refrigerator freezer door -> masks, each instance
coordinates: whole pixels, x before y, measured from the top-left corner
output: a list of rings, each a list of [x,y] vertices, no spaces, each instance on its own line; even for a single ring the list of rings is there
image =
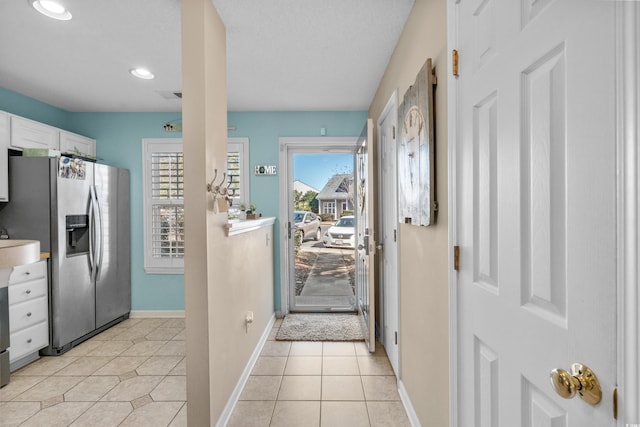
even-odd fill
[[[96,251],[96,329],[130,312],[131,304],[130,259],[130,195],[129,174],[128,170],[111,167],[106,165],[96,164],[94,178],[97,203],[99,212],[95,215],[97,219],[97,240],[100,244]]]
[[[67,222],[67,218],[82,217],[88,214],[90,207],[90,189],[93,182],[93,163],[83,162],[83,174],[70,174],[66,177],[61,176],[58,159],[51,159],[52,181],[57,183],[56,188],[57,194],[52,194],[52,211],[53,215],[52,228],[52,247],[56,248],[52,253],[51,301],[52,307],[52,347],[63,347],[95,329],[95,288],[90,278],[89,250],[72,253],[67,252],[68,245],[74,245],[78,242],[69,242],[81,227]]]

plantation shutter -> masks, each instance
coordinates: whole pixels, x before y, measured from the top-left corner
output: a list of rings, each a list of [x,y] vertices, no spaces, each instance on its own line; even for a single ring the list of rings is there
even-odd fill
[[[163,152],[161,153],[153,153],[151,157],[151,190],[153,202],[152,213],[152,257],[157,258],[182,258],[184,254],[184,206],[183,202],[184,186],[184,165],[182,152]]]
[[[143,139],[143,164],[144,226],[144,262],[145,272],[155,274],[179,274],[184,272],[184,160],[182,150],[182,141],[178,139],[167,138],[165,139]]]

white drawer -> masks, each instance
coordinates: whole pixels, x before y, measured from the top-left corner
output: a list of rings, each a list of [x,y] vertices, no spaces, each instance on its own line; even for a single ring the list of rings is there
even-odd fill
[[[39,323],[48,321],[48,299],[46,295],[36,299],[30,300],[17,304],[11,305],[9,309],[9,318],[10,332],[11,334]]]
[[[42,260],[35,263],[18,266],[14,268],[9,278],[9,285],[20,283],[27,281],[47,277],[47,265],[46,260]]]
[[[48,324],[46,321],[10,335],[10,347],[9,351],[10,355],[10,362],[20,359],[24,356],[39,350],[47,346],[48,344]]]
[[[47,285],[48,283],[46,278],[40,278],[40,279],[18,284],[9,285],[8,290],[8,300],[10,306],[16,304],[47,295]]]

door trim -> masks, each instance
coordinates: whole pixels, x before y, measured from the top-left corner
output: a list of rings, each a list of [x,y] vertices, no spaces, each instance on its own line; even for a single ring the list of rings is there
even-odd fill
[[[453,75],[453,58],[452,51],[458,47],[458,25],[457,6],[460,0],[447,0],[447,85],[448,123],[447,127],[448,137],[447,149],[448,161],[448,235],[449,305],[449,364],[450,368],[449,377],[449,413],[450,427],[458,427],[458,309],[458,275],[454,268],[454,253],[453,248],[457,243],[458,211],[457,196],[458,192],[457,177],[458,127],[459,119],[458,94],[459,90],[457,77]]]
[[[640,307],[640,277],[637,262],[640,255],[639,205],[640,191],[639,177],[640,169],[639,151],[637,146],[640,133],[640,123],[638,103],[640,99],[640,64],[640,42],[638,42],[638,33],[640,26],[640,5],[636,2],[616,2],[616,75],[617,129],[617,207],[618,237],[617,241],[618,261],[617,295],[618,351],[617,367],[618,371],[619,403],[618,426],[640,422],[640,409],[637,404],[640,399],[640,370],[637,365],[640,355],[638,351],[640,344],[640,317],[637,312]]]
[[[279,137],[279,192],[280,196],[279,207],[279,229],[278,235],[280,242],[280,309],[277,313],[277,317],[283,317],[289,313],[290,307],[289,299],[290,295],[289,283],[291,278],[291,268],[289,256],[291,249],[291,242],[288,236],[288,220],[289,216],[288,199],[288,179],[293,165],[289,164],[289,150],[296,150],[299,154],[304,152],[315,153],[322,150],[345,150],[350,148],[354,153],[358,138],[354,137]]]
[[[617,250],[618,254],[617,301],[617,370],[619,390],[619,401],[618,426],[640,421],[640,408],[634,403],[640,400],[640,370],[637,366],[640,344],[640,273],[637,263],[640,253],[640,152],[637,146],[637,141],[640,134],[640,64],[640,43],[637,39],[637,32],[640,27],[640,5],[635,2],[616,2],[616,44],[615,49],[616,61],[617,135],[616,139],[617,161],[617,192],[616,196],[618,229]],[[449,209],[448,213],[449,229],[449,298],[450,373],[449,396],[450,427],[458,427],[458,360],[457,356],[458,338],[458,276],[453,267],[453,246],[457,241],[457,173],[458,119],[459,115],[457,78],[453,76],[451,51],[457,47],[458,20],[457,13],[458,0],[447,0],[448,91],[448,149]]]

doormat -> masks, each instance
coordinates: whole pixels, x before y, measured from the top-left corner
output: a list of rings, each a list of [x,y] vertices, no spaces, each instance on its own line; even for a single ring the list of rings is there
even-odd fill
[[[353,314],[326,314],[290,314],[285,317],[276,336],[276,340],[285,341],[361,341],[365,339],[361,322],[361,316]]]

